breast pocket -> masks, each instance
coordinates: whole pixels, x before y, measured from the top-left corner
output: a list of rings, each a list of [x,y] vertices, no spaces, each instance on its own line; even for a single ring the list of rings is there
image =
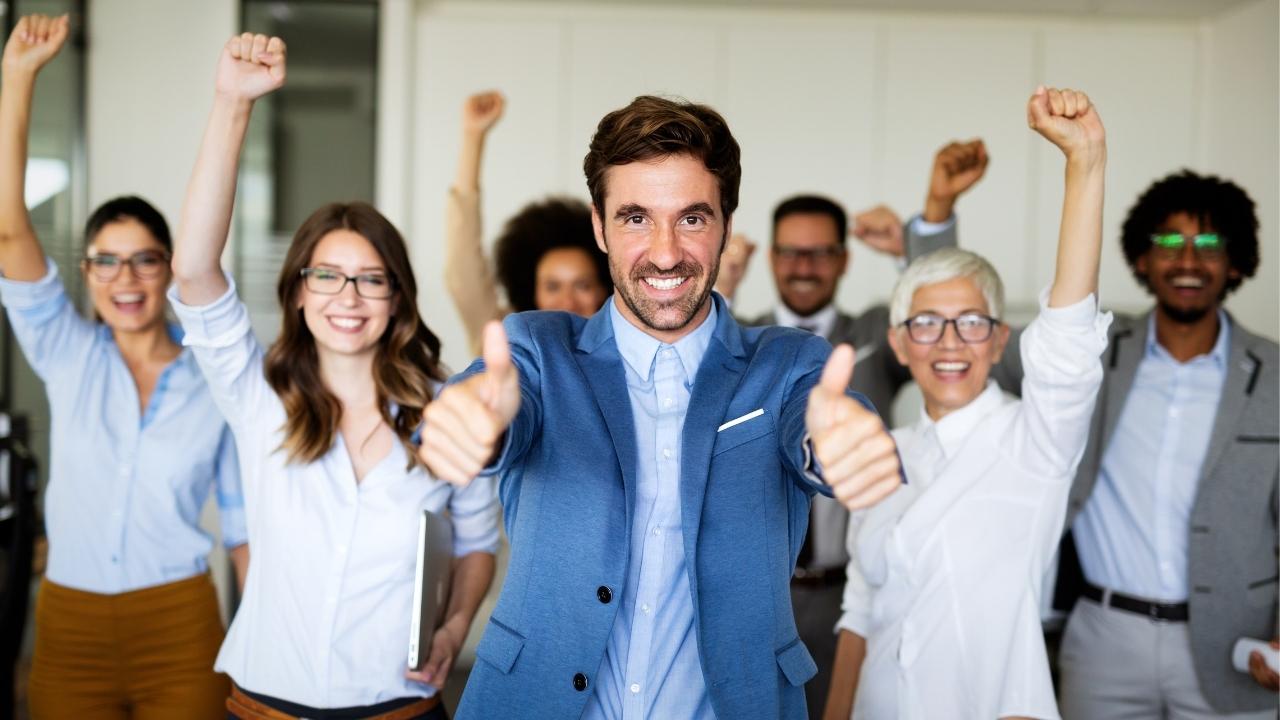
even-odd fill
[[[740,416],[736,416],[722,424],[718,430],[712,453],[713,457],[753,441],[759,440],[768,436],[772,436],[775,430],[774,423],[771,413],[764,409],[759,409]]]

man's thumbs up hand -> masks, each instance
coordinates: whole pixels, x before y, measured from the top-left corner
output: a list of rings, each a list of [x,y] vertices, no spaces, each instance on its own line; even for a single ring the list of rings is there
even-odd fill
[[[832,488],[836,499],[852,511],[869,507],[891,493],[900,483],[900,467],[895,444],[879,417],[846,394],[854,373],[855,355],[852,347],[842,343],[832,353],[824,367],[820,380],[810,393],[806,417],[806,427],[823,480]]]
[[[426,407],[419,457],[435,476],[450,483],[465,486],[493,460],[499,442],[520,408],[519,374],[511,359],[509,342],[501,323],[494,321],[487,325],[484,332],[483,353],[485,370],[449,387]]]

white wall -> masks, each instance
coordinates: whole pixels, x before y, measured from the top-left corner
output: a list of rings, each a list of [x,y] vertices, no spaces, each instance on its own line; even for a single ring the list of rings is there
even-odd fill
[[[88,4],[87,77],[87,111],[88,203],[91,209],[112,196],[127,193],[141,194],[161,210],[172,225],[176,225],[185,188],[212,100],[215,63],[222,45],[235,30],[239,15],[239,3],[232,0],[202,0],[198,2],[173,2],[169,0],[118,0]]]
[[[1262,264],[1256,277],[1241,288],[1226,305],[1249,328],[1273,338],[1280,337],[1280,286],[1277,282],[1277,265],[1280,261],[1280,106],[1276,95],[1280,82],[1280,4],[1273,0],[1258,0],[1231,10],[1205,24],[1202,36],[1208,58],[1203,106],[1203,152],[1199,160],[1200,168],[1232,179],[1246,189],[1258,206]]]
[[[1142,310],[1150,301],[1132,279],[1118,247],[1119,225],[1131,202],[1154,179],[1185,165],[1229,174],[1250,189],[1260,204],[1268,264],[1275,259],[1277,63],[1257,59],[1276,48],[1275,2],[1263,1],[1209,21],[1140,21],[1034,16],[772,10],[456,2],[418,3],[413,37],[398,28],[399,58],[413,70],[389,82],[408,88],[412,98],[389,101],[410,119],[398,123],[400,138],[383,136],[381,143],[412,157],[409,187],[383,188],[405,209],[401,223],[417,244],[420,297],[428,322],[444,338],[446,359],[457,368],[467,361],[463,333],[441,282],[442,205],[457,159],[460,103],[469,92],[496,87],[508,95],[508,114],[492,133],[484,165],[486,243],[517,208],[547,193],[587,196],[580,163],[597,120],[641,92],[675,94],[710,103],[724,113],[743,148],[744,177],[735,228],[767,243],[771,208],[782,198],[805,190],[830,194],[852,211],[884,201],[906,215],[920,208],[933,151],[952,138],[984,137],[993,159],[986,178],[959,206],[963,244],[989,256],[1005,278],[1013,304],[1029,305],[1051,276],[1061,196],[1061,156],[1025,127],[1024,101],[1038,82],[1086,89],[1097,101],[1108,129],[1110,146],[1102,300],[1115,309]],[[896,275],[892,263],[860,245],[838,300],[853,311],[885,297]],[[1230,303],[1245,324],[1276,336],[1276,283],[1255,282]],[[759,252],[739,295],[739,308],[749,315],[769,307],[775,298],[764,252]]]

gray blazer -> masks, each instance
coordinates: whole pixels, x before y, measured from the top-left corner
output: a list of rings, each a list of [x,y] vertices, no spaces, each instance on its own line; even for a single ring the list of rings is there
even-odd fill
[[[834,345],[843,342],[853,344],[858,358],[851,389],[868,397],[890,428],[894,427],[891,416],[892,404],[899,390],[912,379],[909,370],[898,362],[886,339],[889,326],[889,307],[882,303],[869,307],[857,316],[839,312],[827,340]],[[849,513],[837,502],[824,496],[814,496],[810,528],[815,555],[814,565],[827,569],[844,567],[848,560],[844,545]],[[905,244],[908,262],[937,249],[956,246],[955,223],[939,234],[921,236],[912,231],[914,223],[908,222],[906,228]],[[771,311],[758,317],[743,321],[743,325],[756,326],[776,324],[775,312]]]
[[[1275,708],[1275,695],[1262,689],[1250,676],[1235,671],[1231,665],[1231,648],[1239,636],[1270,640],[1277,634],[1277,519],[1280,514],[1280,360],[1277,343],[1252,334],[1232,319],[1226,376],[1188,527],[1189,630],[1194,663],[1202,692],[1215,710],[1226,714]],[[1066,527],[1070,526],[1095,487],[1104,451],[1118,421],[1145,349],[1150,312],[1140,317],[1116,316],[1110,329],[1109,345],[1104,358],[1104,378],[1094,413],[1089,441],[1070,493]]]

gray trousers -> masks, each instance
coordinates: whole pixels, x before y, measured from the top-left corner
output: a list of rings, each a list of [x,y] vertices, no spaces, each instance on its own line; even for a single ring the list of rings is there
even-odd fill
[[[1092,600],[1081,598],[1070,615],[1062,641],[1059,658],[1060,677],[1059,704],[1063,720],[1205,720],[1221,718],[1235,720],[1270,720],[1276,718],[1276,712],[1247,713],[1224,715],[1214,711],[1201,693],[1193,665],[1187,623],[1154,621],[1141,615],[1103,606]]]

